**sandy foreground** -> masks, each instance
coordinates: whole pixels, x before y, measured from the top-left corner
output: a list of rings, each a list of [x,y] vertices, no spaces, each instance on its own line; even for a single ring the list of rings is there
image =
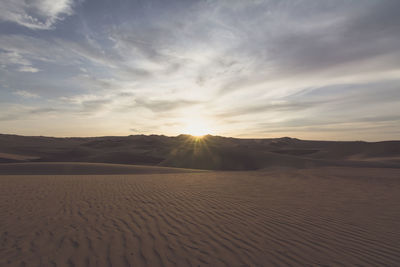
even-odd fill
[[[317,169],[240,172],[218,172],[97,175],[0,175],[0,266],[237,266],[352,266],[357,265],[368,266],[398,266],[400,259],[400,170],[391,169],[343,168],[322,168]]]

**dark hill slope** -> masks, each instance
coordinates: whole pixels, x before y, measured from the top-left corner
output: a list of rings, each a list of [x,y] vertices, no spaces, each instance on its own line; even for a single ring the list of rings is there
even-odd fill
[[[241,139],[207,135],[201,139],[186,135],[172,137],[153,135],[148,136],[140,135],[121,137],[65,138],[19,136],[15,135],[0,135],[0,163],[19,162],[85,162],[100,163],[133,164],[219,170],[250,170],[277,167],[302,168],[320,166],[339,166],[400,167],[400,141],[391,141],[370,143],[358,141],[350,142],[316,141],[308,141],[285,137],[272,139]]]

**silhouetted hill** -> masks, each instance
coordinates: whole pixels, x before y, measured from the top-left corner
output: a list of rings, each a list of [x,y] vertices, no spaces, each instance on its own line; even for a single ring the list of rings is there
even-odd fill
[[[270,139],[241,139],[207,135],[202,138],[198,138],[187,135],[181,135],[173,137],[154,135],[134,135],[122,137],[62,138],[36,136],[0,135],[0,163],[21,162],[83,162],[162,166],[186,168],[221,170],[251,170],[275,167],[294,168],[303,168],[321,166],[389,167],[400,168],[400,141],[370,142],[361,142],[309,141],[286,137]]]

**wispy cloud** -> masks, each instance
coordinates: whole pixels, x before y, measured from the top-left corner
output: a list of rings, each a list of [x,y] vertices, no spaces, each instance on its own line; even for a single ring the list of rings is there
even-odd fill
[[[12,22],[31,29],[52,29],[56,22],[73,13],[73,0],[35,0],[31,1],[17,0],[4,0],[2,3],[2,7],[0,13],[0,20]]]
[[[15,94],[21,97],[26,98],[39,98],[39,95],[35,94],[34,93],[22,90],[19,90],[15,92]]]
[[[8,106],[6,111],[2,110],[1,111],[0,121],[11,121],[20,119],[25,120],[34,117],[39,118],[44,115],[54,114],[58,112],[59,110],[54,108],[48,107],[30,108],[26,108],[22,106],[18,105],[11,105],[13,106]]]
[[[18,68],[18,71],[23,72],[28,72],[35,73],[39,71],[40,71],[40,70],[34,67],[30,66],[22,66]]]
[[[188,100],[182,100],[178,99],[170,100],[145,99],[137,98],[139,99],[135,99],[135,101],[134,105],[140,107],[144,107],[152,111],[157,112],[162,112],[174,110],[196,105],[202,103],[198,101]]]
[[[0,51],[0,62],[3,66],[7,67],[8,66],[19,66],[15,69],[20,72],[30,72],[34,73],[40,71],[40,70],[34,67],[33,68],[33,63],[31,61],[15,51],[10,51],[4,50],[6,51]]]

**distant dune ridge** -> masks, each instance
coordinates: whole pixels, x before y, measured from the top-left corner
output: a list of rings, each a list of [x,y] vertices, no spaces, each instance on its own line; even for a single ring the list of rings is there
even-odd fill
[[[400,168],[400,141],[390,141],[370,143],[358,141],[351,142],[307,141],[288,137],[271,139],[238,139],[207,135],[200,139],[187,135],[172,137],[153,135],[148,136],[140,135],[120,137],[66,138],[34,137],[11,135],[0,135],[0,162],[6,163],[27,162],[80,162],[105,163],[162,166],[196,169],[219,170],[254,170],[275,167],[302,168],[324,166],[386,167]]]

